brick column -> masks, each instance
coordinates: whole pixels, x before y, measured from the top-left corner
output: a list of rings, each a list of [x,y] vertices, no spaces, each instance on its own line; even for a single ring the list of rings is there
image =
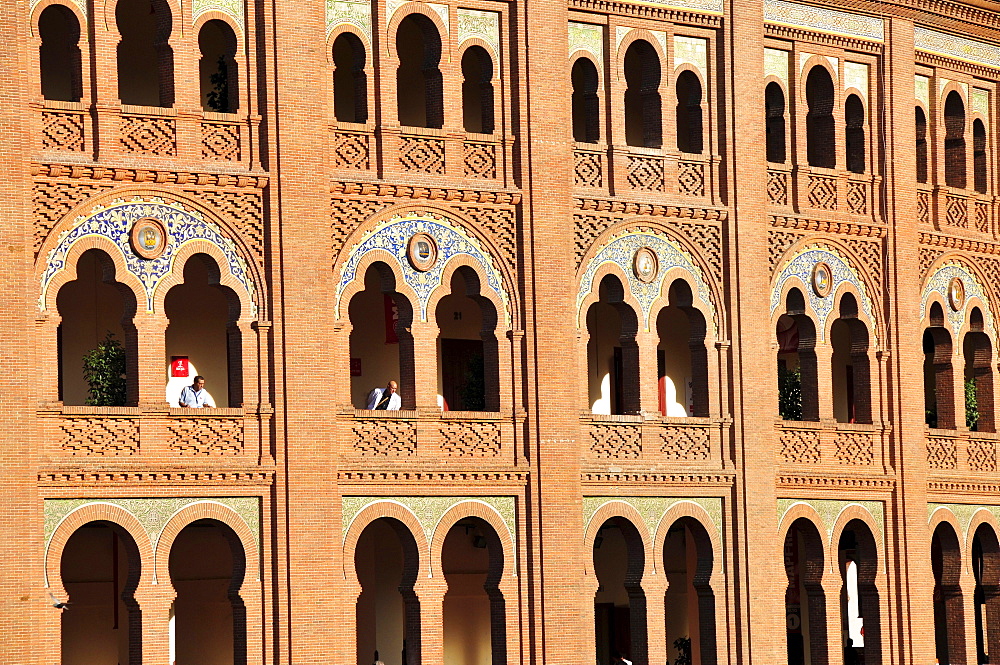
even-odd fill
[[[816,363],[816,394],[818,402],[819,417],[820,421],[834,422],[834,403],[832,368],[831,364],[833,352],[833,348],[829,341],[821,343],[817,340],[815,347]]]
[[[142,661],[144,665],[173,665],[169,657],[169,630],[170,608],[176,596],[170,580],[159,579],[155,585],[139,586],[134,595],[142,615],[141,629]],[[153,562],[147,562],[150,566]]]
[[[136,341],[135,352],[137,378],[129,381],[136,381],[139,406],[161,408],[167,405],[165,396],[166,374],[166,362],[165,337],[168,321],[165,315],[139,311],[134,318]],[[126,337],[130,336],[127,330]]]
[[[647,637],[648,651],[648,665],[670,665],[670,660],[668,656],[668,645],[666,641],[666,615],[669,610],[665,604],[665,594],[669,586],[669,582],[664,571],[661,570],[656,574],[643,579],[643,588],[646,598]]]
[[[655,417],[660,414],[657,363],[657,350],[659,339],[656,329],[652,331],[640,331],[636,336],[639,360],[638,364],[639,382],[639,410],[646,418]]]
[[[62,319],[57,313],[47,312],[36,317],[36,333],[35,342],[38,360],[37,381],[39,403],[56,403],[60,401],[58,390],[58,384],[60,372],[58,348],[58,329]]]
[[[959,430],[967,430],[966,423],[965,378],[965,359],[961,349],[961,344],[957,340],[953,342],[956,346],[953,349],[951,364],[952,368],[952,380],[954,399],[954,429]]]
[[[444,665],[443,599],[447,591],[447,584],[444,579],[432,580],[426,579],[417,582],[415,590],[420,603],[420,630],[421,640],[420,665]]]
[[[435,411],[439,409],[437,398],[438,392],[437,378],[438,354],[437,344],[438,330],[436,323],[429,321],[414,321],[411,326],[411,332],[413,340],[413,363],[416,368],[417,376],[414,387],[414,401],[417,409]],[[420,314],[415,312],[415,318]],[[401,361],[401,373],[403,363]]]

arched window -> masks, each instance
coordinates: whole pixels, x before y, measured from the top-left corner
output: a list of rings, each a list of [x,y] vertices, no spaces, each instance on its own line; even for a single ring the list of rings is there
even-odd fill
[[[444,662],[455,665],[481,665],[489,663],[506,663],[506,623],[505,600],[498,587],[503,571],[503,549],[499,538],[492,526],[481,518],[467,517],[451,527],[442,546],[441,564],[448,590],[443,599],[443,642]]]
[[[164,310],[169,321],[165,335],[166,367],[171,367],[174,357],[186,357],[189,362],[188,377],[168,376],[166,400],[177,407],[181,391],[192,382],[192,376],[201,375],[206,379],[205,389],[210,395],[211,405],[219,408],[238,407],[243,405],[242,380],[242,335],[236,324],[240,314],[240,301],[233,291],[219,284],[220,275],[218,265],[208,254],[195,254],[183,265],[184,282],[171,288],[164,299]]]
[[[864,173],[866,169],[865,113],[863,103],[858,95],[850,94],[845,104],[845,115],[846,163],[848,171],[855,173]]]
[[[945,327],[943,311],[940,303],[932,303],[930,311],[930,326],[925,329],[923,337],[925,406],[926,422],[930,428],[955,429],[955,415],[952,364],[952,340],[950,330]]]
[[[915,109],[916,151],[916,165],[917,183],[928,183],[928,154],[927,131],[927,123],[926,116],[923,109],[918,105]]]
[[[355,294],[351,300],[348,311],[352,327],[350,335],[351,391],[353,405],[359,409],[367,408],[369,395],[375,387],[384,387],[390,381],[398,381],[402,409],[415,409],[415,374],[413,338],[410,332],[413,313],[410,301],[396,290],[395,276],[389,266],[381,262],[375,262],[368,268],[364,278],[365,289]]]
[[[366,526],[357,543],[354,555],[355,567],[361,591],[356,604],[356,663],[366,663],[380,660],[387,665],[408,665],[421,662],[420,602],[414,590],[419,570],[419,551],[413,535],[403,523],[395,519],[385,517],[376,520]]]
[[[463,118],[465,132],[491,134],[494,130],[494,90],[492,81],[494,72],[492,59],[485,49],[480,46],[471,46],[465,52],[462,59],[463,82],[462,87]]]
[[[598,663],[613,663],[617,654],[636,663],[647,663],[647,632],[646,599],[642,584],[644,565],[644,553],[642,537],[630,521],[621,517],[615,517],[604,522],[593,542],[593,564],[599,586],[594,598],[597,657]]]
[[[662,143],[662,116],[659,90],[660,78],[660,63],[655,49],[645,40],[637,40],[631,44],[625,54],[624,65],[626,85],[624,104],[625,110],[625,127],[626,143],[633,146],[660,147]]]
[[[788,584],[785,594],[785,610],[788,665],[799,665],[803,663],[827,663],[827,635],[826,601],[821,579],[824,568],[823,541],[815,525],[805,518],[798,518],[790,527],[784,540],[784,561]]]
[[[965,112],[964,103],[958,91],[952,91],[947,96],[944,109],[945,129],[945,177],[947,186],[962,189],[966,187],[967,160],[965,134]]]
[[[777,320],[776,331],[779,349],[777,358],[779,415],[785,420],[802,421],[819,421],[819,411],[817,360],[815,351],[816,331],[812,319],[805,314],[804,297],[799,289],[792,287],[786,298],[786,312]]]
[[[124,104],[167,107],[174,106],[173,52],[169,44],[172,27],[172,16],[167,0],[120,0],[116,7],[117,26],[121,37],[117,49],[119,99]]]
[[[667,608],[665,632],[668,651],[667,663],[717,663],[716,616],[714,591],[709,583],[714,565],[714,555],[710,537],[702,524],[693,518],[685,517],[671,525],[666,536],[663,549],[663,568],[668,584],[664,602]]]
[[[983,315],[979,307],[974,307],[970,314],[970,330],[966,333],[963,344],[966,415],[966,425],[970,430],[982,432],[995,432],[995,419],[993,411],[993,392],[992,345],[989,336],[984,332]]]
[[[785,101],[784,92],[778,82],[771,82],[765,87],[766,133],[766,143],[767,161],[774,163],[784,163],[786,159]]]
[[[442,128],[444,120],[444,109],[442,75],[439,67],[442,46],[440,36],[436,27],[430,19],[420,14],[411,14],[402,20],[396,34],[396,49],[399,60],[397,75],[397,98],[399,122],[402,126],[436,128]]]
[[[40,53],[40,72],[42,96],[47,100],[77,102],[82,98],[82,62],[79,44],[80,36],[80,24],[75,14],[69,8],[59,5],[50,5],[40,14],[38,27],[41,40]]]
[[[996,616],[1000,616],[1000,546],[996,533],[988,523],[982,523],[976,530],[972,545],[972,568],[976,585],[974,593],[976,642],[979,663],[990,663],[990,654],[1000,653],[1000,634],[995,627]]]
[[[204,110],[222,113],[235,113],[239,106],[238,70],[235,58],[237,47],[237,38],[231,27],[226,22],[219,20],[210,20],[204,24],[199,34],[199,44],[202,56],[199,63],[202,106]]]
[[[439,332],[438,344],[439,394],[443,410],[472,411],[500,411],[499,388],[498,343],[496,334],[497,314],[492,302],[480,294],[480,282],[477,274],[470,268],[461,267],[453,275],[450,294],[439,300],[436,315]]]
[[[77,279],[62,286],[57,297],[57,306],[61,321],[58,332],[59,380],[59,398],[67,405],[123,406],[136,403],[138,399],[136,330],[132,320],[136,310],[135,298],[132,290],[115,281],[115,268],[112,259],[101,250],[91,249],[81,255],[76,264]],[[121,382],[112,376],[91,387],[81,369],[85,357],[96,352],[106,363],[110,359],[124,370],[125,380]]]
[[[943,522],[935,528],[931,544],[931,561],[934,580],[933,601],[933,608],[936,654],[939,665],[950,665],[966,662],[964,602],[960,581],[962,564],[962,546],[956,533],[950,524]]]
[[[597,93],[599,81],[597,68],[592,61],[586,58],[578,58],[573,66],[571,76],[573,89],[572,98],[572,115],[574,140],[583,143],[597,143],[600,138],[599,101]]]
[[[245,551],[239,538],[229,526],[215,520],[203,519],[189,524],[178,534],[171,547],[169,557],[169,573],[175,596],[169,612],[173,625],[170,661],[178,664],[193,663],[208,665],[227,665],[246,662],[247,636],[246,609],[239,592],[244,580],[247,564]]]
[[[365,48],[360,38],[353,34],[345,32],[338,36],[333,45],[334,77],[334,111],[336,120],[342,122],[364,123],[368,120],[367,97],[367,76],[365,72],[366,56]]]
[[[602,280],[599,287],[600,300],[590,307],[587,314],[587,327],[589,335],[587,350],[588,364],[589,402],[592,412],[596,414],[630,414],[639,412],[638,349],[635,336],[638,328],[638,321],[635,311],[624,302],[624,288],[620,280],[614,275],[607,275]]]
[[[834,86],[830,74],[824,67],[817,65],[811,69],[806,81],[806,98],[808,110],[806,120],[807,156],[809,165],[824,168],[836,168],[836,158],[835,128],[833,115],[834,99]]]
[[[141,610],[133,595],[139,583],[141,562],[138,547],[126,530],[111,522],[95,521],[83,525],[70,536],[62,552],[60,576],[69,598],[58,598],[70,603],[68,610],[61,613],[61,664],[66,665],[84,665],[95,662],[136,663],[141,662]]]
[[[843,530],[838,545],[838,564],[842,576],[841,605],[842,629],[845,636],[845,663],[864,663],[866,653],[869,661],[881,654],[881,631],[879,593],[875,581],[879,569],[875,539],[868,525],[861,520],[850,520]]]
[[[699,154],[703,152],[703,128],[701,103],[702,97],[702,91],[701,84],[697,76],[690,70],[685,70],[677,77],[676,88],[677,105],[676,111],[677,149],[681,152]]]
[[[974,185],[975,191],[985,194],[988,188],[988,171],[987,138],[985,126],[981,119],[976,119],[973,123],[973,143]]]
[[[657,375],[660,413],[664,416],[691,416],[708,417],[708,358],[705,344],[706,322],[701,312],[692,306],[692,293],[689,285],[683,280],[677,280],[671,285],[668,296],[670,305],[661,309],[657,317],[656,329],[658,334],[657,361]]]
[[[836,421],[848,423],[872,423],[870,365],[868,353],[869,341],[869,332],[865,324],[857,318],[858,304],[852,293],[844,293],[840,303],[840,316],[834,323],[831,329],[831,341],[833,353],[831,358],[833,406],[833,410]]]

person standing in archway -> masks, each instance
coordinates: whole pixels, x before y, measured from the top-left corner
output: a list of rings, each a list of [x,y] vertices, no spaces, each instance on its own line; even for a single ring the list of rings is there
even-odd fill
[[[367,409],[372,410],[399,410],[401,407],[401,399],[397,392],[398,388],[396,381],[389,381],[385,388],[376,388],[372,390],[368,397]]]

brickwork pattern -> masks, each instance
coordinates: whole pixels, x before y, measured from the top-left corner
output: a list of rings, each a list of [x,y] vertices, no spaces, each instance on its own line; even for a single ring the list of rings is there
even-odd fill
[[[169,437],[168,444],[171,451],[183,456],[215,456],[238,455],[243,452],[243,422],[238,419],[198,419],[192,418],[171,422],[168,426]]]
[[[140,443],[138,424],[135,419],[123,418],[67,418],[60,425],[62,436],[61,449],[74,455],[95,455],[99,456],[120,455],[131,455],[138,452]]]
[[[360,420],[354,424],[352,428],[354,440],[353,447],[356,452],[364,456],[379,457],[411,457],[416,454],[417,446],[416,428],[412,422],[384,420]]]

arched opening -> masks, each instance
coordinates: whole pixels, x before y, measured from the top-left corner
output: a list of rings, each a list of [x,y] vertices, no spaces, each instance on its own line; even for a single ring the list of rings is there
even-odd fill
[[[334,111],[336,120],[340,122],[363,123],[368,121],[367,95],[367,76],[365,72],[366,58],[365,47],[360,38],[353,34],[345,32],[337,37],[333,45],[334,73],[333,77],[334,93]]]
[[[134,596],[140,575],[140,555],[135,542],[127,532],[117,525],[102,520],[84,524],[72,534],[66,544],[60,561],[62,582],[68,597],[52,599],[71,603],[61,616],[61,665],[91,665],[95,663],[116,663],[120,665],[137,665],[142,662],[141,627],[141,613]]]
[[[990,654],[1000,654],[1000,632],[996,623],[1000,613],[1000,545],[995,530],[987,523],[982,523],[976,530],[972,545],[972,569],[976,584],[974,595],[974,612],[978,663],[990,663]]]
[[[804,517],[793,522],[784,539],[784,561],[788,584],[785,595],[787,650],[787,665],[826,665],[828,661],[827,649],[826,601],[821,582],[824,564],[822,539],[815,525]]]
[[[213,519],[201,519],[186,526],[177,536],[171,547],[169,558],[170,580],[176,595],[171,608],[172,633],[171,662],[176,665],[245,665],[247,661],[246,609],[239,592],[244,580],[247,564],[245,551],[237,534],[227,525]]]
[[[945,178],[947,186],[962,189],[966,187],[967,160],[965,134],[965,125],[966,121],[964,103],[958,91],[952,91],[947,96],[944,108],[945,132],[944,149],[945,155]]]
[[[973,155],[974,187],[976,192],[984,194],[988,192],[988,169],[987,138],[985,126],[982,120],[976,119],[973,123]]]
[[[695,73],[689,70],[685,70],[678,76],[676,84],[676,96],[677,100],[676,115],[677,149],[681,152],[699,154],[704,150],[703,140],[702,97],[702,90],[701,83]]]
[[[654,48],[645,40],[636,40],[627,49],[624,61],[624,71],[627,86],[624,99],[626,143],[631,146],[660,147],[662,143],[662,116],[659,89],[661,72],[659,58]]]
[[[164,299],[164,310],[169,322],[165,335],[166,365],[168,369],[166,400],[176,407],[183,388],[192,384],[193,376],[204,376],[211,404],[221,408],[242,406],[242,338],[237,322],[241,307],[239,299],[231,289],[220,285],[220,270],[214,259],[206,254],[195,254],[188,259],[183,268],[184,282],[171,288]],[[177,366],[177,358],[187,358],[186,371]]]
[[[840,599],[842,630],[845,637],[845,665],[877,665],[882,662],[879,594],[875,582],[878,570],[877,549],[871,529],[861,520],[856,519],[849,522],[842,532],[838,545],[838,564],[843,582]]]
[[[950,331],[945,327],[944,316],[941,304],[934,302],[930,309],[930,326],[925,329],[923,336],[925,406],[926,422],[931,428],[955,429],[954,386],[952,368],[952,340]]]
[[[836,168],[835,124],[833,112],[835,97],[833,81],[829,72],[822,66],[813,66],[806,80],[806,98],[808,110],[806,119],[807,157],[810,166],[825,168]]]
[[[501,541],[492,526],[482,519],[471,517],[461,520],[450,529],[442,548],[442,568],[448,589],[444,597],[443,618],[444,662],[455,665],[506,665],[506,628],[505,601],[498,587],[503,571],[503,553]]]
[[[137,402],[137,338],[133,318],[136,311],[136,301],[131,289],[115,281],[115,267],[111,258],[101,250],[91,249],[81,254],[76,265],[77,279],[62,286],[57,297],[57,307],[61,320],[57,334],[57,347],[59,371],[58,398],[66,405],[126,406]],[[96,351],[93,366],[109,367],[109,371],[94,372],[89,377],[83,368],[84,358]]]
[[[980,308],[974,306],[970,313],[970,330],[966,333],[963,343],[966,420],[966,427],[972,431],[987,432],[996,432],[993,409],[993,395],[992,346],[990,338],[984,331],[983,314]]]
[[[357,665],[369,665],[376,659],[387,665],[420,665],[420,605],[413,587],[417,578],[419,562],[417,546],[413,536],[404,524],[392,518],[380,518],[369,524],[361,534],[355,550],[355,567],[362,590],[356,604]]]
[[[39,18],[38,29],[41,40],[40,51],[40,75],[42,96],[47,100],[76,102],[82,99],[82,59],[79,43],[81,31],[79,21],[74,13],[67,7],[60,5],[50,5],[41,14]]]
[[[442,76],[439,66],[442,46],[440,36],[436,27],[430,19],[420,14],[411,14],[400,22],[396,36],[396,49],[399,60],[397,75],[397,92],[398,116],[400,125],[414,127],[441,128],[443,124],[444,110]]]
[[[638,349],[635,336],[638,329],[638,321],[635,311],[624,302],[624,288],[620,280],[615,275],[605,275],[599,286],[599,300],[589,308],[586,319],[589,336],[587,345],[589,401],[592,413],[610,415],[630,414],[639,412]]]
[[[237,38],[232,28],[223,20],[209,20],[201,28],[198,39],[201,55],[199,63],[201,98],[203,110],[223,113],[235,113],[239,106],[238,69],[235,57],[237,49]]]
[[[663,568],[668,581],[668,587],[665,598],[666,618],[666,642],[668,653],[668,663],[698,663],[702,665],[713,665],[717,662],[715,602],[714,593],[710,585],[714,557],[710,538],[703,525],[693,518],[683,518],[672,524],[665,539]]]
[[[357,409],[367,409],[369,396],[373,389],[386,386],[390,380],[398,382],[402,409],[415,409],[415,370],[413,340],[410,330],[413,318],[411,302],[396,290],[395,276],[389,266],[381,262],[373,262],[364,275],[364,289],[352,297],[348,310],[352,327],[350,335],[351,401]]]
[[[916,166],[917,182],[924,184],[928,182],[928,156],[927,123],[926,116],[923,109],[918,106],[915,109],[916,154]]]
[[[936,654],[939,665],[965,665],[965,636],[963,596],[959,582],[961,575],[962,558],[960,541],[955,531],[949,523],[941,522],[935,530],[931,542],[931,560],[934,579],[933,608]]]
[[[786,312],[779,317],[776,326],[776,333],[778,344],[777,363],[779,403],[779,416],[785,420],[798,421],[819,421],[819,411],[817,359],[815,349],[816,334],[815,325],[811,318],[805,314],[805,300],[799,288],[792,288],[786,296]]]
[[[598,664],[609,665],[616,662],[616,654],[636,663],[646,663],[647,657],[646,599],[641,585],[645,554],[641,535],[630,521],[621,517],[613,517],[602,524],[593,543],[594,570],[599,584],[595,597],[595,632]]]
[[[785,99],[784,92],[778,82],[772,82],[765,87],[766,135],[766,143],[767,161],[774,163],[785,163],[786,159]]]
[[[872,423],[871,400],[872,396],[870,363],[868,354],[869,332],[866,325],[858,319],[858,304],[854,295],[848,292],[843,295],[840,302],[840,315],[831,328],[832,357],[831,357],[833,409],[836,421],[846,423]]]
[[[858,95],[850,94],[845,104],[845,117],[846,163],[848,171],[855,173],[865,173],[866,150],[865,129],[865,115],[864,104]]]
[[[164,0],[120,0],[116,7],[116,19],[120,37],[117,49],[119,100],[124,104],[158,107],[172,107],[174,102],[173,53],[169,40],[172,29],[172,18],[169,4]]]
[[[497,314],[492,302],[480,294],[480,281],[476,272],[465,266],[455,271],[451,284],[451,293],[440,300],[436,310],[436,319],[439,331],[438,342],[438,389],[442,408],[446,411],[500,411],[498,341],[496,334]]]
[[[659,342],[657,348],[657,371],[659,402],[659,410],[662,416],[680,417],[693,416],[708,417],[708,355],[705,343],[706,324],[704,315],[692,305],[692,291],[686,281],[678,279],[671,286],[668,293],[668,306],[660,310],[657,317],[656,328]]]
[[[475,45],[468,48],[463,55],[461,64],[463,77],[462,93],[464,131],[471,133],[493,134],[494,130],[494,96],[493,79],[494,71],[492,59],[484,48]]]
[[[572,119],[574,141],[582,143],[597,143],[600,138],[600,126],[599,99],[597,93],[599,81],[597,68],[592,61],[586,58],[578,58],[574,63],[571,74],[572,90]]]

